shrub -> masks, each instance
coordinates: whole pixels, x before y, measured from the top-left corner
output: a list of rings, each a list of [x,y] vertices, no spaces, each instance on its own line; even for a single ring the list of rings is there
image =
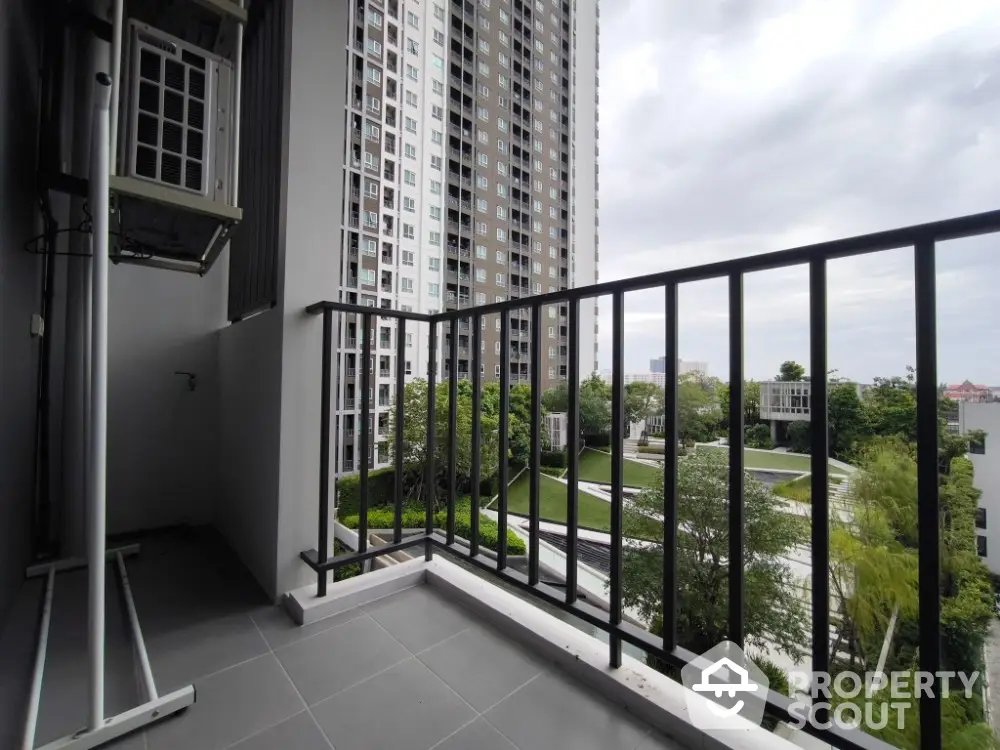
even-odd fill
[[[651,434],[650,433],[649,437],[660,439],[665,439],[665,433],[659,432],[655,432]]]
[[[541,456],[541,464],[544,467],[559,468],[565,468],[567,465],[567,455],[565,451],[542,451]]]
[[[395,473],[393,467],[369,471],[368,480],[368,501],[369,509],[391,506],[394,504],[395,490]],[[360,476],[355,474],[339,478],[337,482],[338,516],[355,515],[359,512],[360,504]]]
[[[480,545],[496,552],[498,548],[499,530],[498,524],[490,518],[480,515]],[[468,539],[471,535],[470,510],[469,499],[465,498],[458,501],[456,508],[455,529],[458,536]],[[394,527],[394,510],[390,508],[377,508],[368,511],[368,529],[390,529]],[[423,529],[425,525],[425,513],[424,508],[412,505],[404,508],[402,516],[402,528],[407,529]],[[522,555],[526,553],[526,547],[522,539],[509,529],[507,535],[507,549],[509,554]],[[357,529],[359,525],[359,518],[357,513],[339,518],[342,524],[352,529]],[[445,528],[447,524],[447,511],[439,511],[434,517],[434,527]]]
[[[640,446],[636,449],[638,453],[649,454],[664,455],[665,451],[664,448],[656,446]]]
[[[807,503],[811,502],[811,475],[807,475],[783,481],[774,485],[771,490],[774,494],[784,498],[799,502]]]
[[[352,563],[335,569],[334,581],[342,581],[356,576],[361,573],[361,565],[358,563]],[[349,554],[352,551],[345,547],[341,541],[334,539],[334,556]]]
[[[540,469],[541,473],[558,478],[562,476],[565,470],[560,468],[556,468],[545,466],[541,466]]]
[[[585,445],[591,447],[610,447],[610,434],[606,433],[601,434],[591,434],[583,436]]]
[[[744,429],[744,442],[746,447],[753,448],[770,450],[774,447],[768,425],[762,423],[751,426],[747,425]]]

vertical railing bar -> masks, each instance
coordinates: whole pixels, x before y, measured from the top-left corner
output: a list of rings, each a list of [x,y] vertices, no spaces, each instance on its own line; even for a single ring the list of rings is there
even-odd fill
[[[915,254],[917,448],[919,639],[919,669],[926,674],[937,675],[941,662],[940,597],[940,539],[938,395],[936,320],[936,277],[935,244],[931,238],[916,243]],[[923,692],[919,700],[920,726],[920,747],[924,750],[942,747],[941,693],[938,687],[939,680],[935,677],[930,693]]]
[[[473,557],[479,554],[479,536],[481,465],[481,432],[482,428],[481,411],[483,379],[481,375],[482,361],[482,315],[471,315],[473,357],[470,375],[472,387],[472,415],[471,476],[470,552]]]
[[[452,319],[449,323],[450,330],[449,353],[450,362],[448,386],[449,413],[448,428],[448,486],[446,544],[452,545],[455,539],[457,488],[457,470],[458,454],[457,450],[458,400],[458,339],[459,319]]]
[[[406,322],[405,318],[398,318],[397,324],[396,360],[395,427],[394,441],[395,463],[395,502],[393,535],[394,543],[400,543],[402,536],[402,517],[404,501],[404,413],[405,391],[405,354]]]
[[[827,267],[825,258],[818,258],[810,262],[810,348],[811,478],[812,657],[813,673],[828,673],[830,657],[829,530],[829,498],[828,494],[829,454],[827,303]],[[818,719],[824,723],[827,717],[823,716]]]
[[[320,563],[328,561],[330,453],[332,365],[332,309],[323,309],[321,380],[321,413],[319,499],[319,521],[317,549],[317,558]],[[328,572],[320,569],[317,573],[317,595],[321,597],[326,596],[327,588]]]
[[[425,471],[425,534],[427,538],[425,545],[425,560],[430,561],[433,556],[433,547],[430,540],[433,533],[436,475],[435,457],[436,451],[436,401],[437,349],[437,329],[438,323],[436,319],[430,322],[428,354],[427,425]]]
[[[371,314],[367,313],[362,315],[363,330],[361,384],[361,410],[359,500],[358,553],[367,551],[368,542],[369,474],[369,461],[368,454],[371,443],[369,416],[371,409],[371,396],[369,392],[371,386],[372,328],[373,321]]]
[[[542,361],[541,331],[542,305],[532,305],[531,310],[531,407],[529,478],[529,548],[528,573],[529,585],[536,585],[539,580],[539,538],[540,514],[541,420]]]
[[[729,436],[729,490],[728,494],[729,514],[729,639],[740,647],[744,646],[744,580],[743,565],[745,532],[744,521],[744,387],[743,360],[744,349],[743,332],[743,274],[738,272],[729,276],[729,349],[730,371]]]
[[[622,623],[622,607],[623,583],[622,579],[623,557],[623,460],[624,394],[624,292],[620,290],[613,293],[612,342],[612,371],[611,478],[610,567],[610,600],[609,623],[615,629]],[[614,632],[609,637],[610,665],[615,668],[621,666],[622,645],[619,637]]]
[[[500,572],[507,567],[507,541],[508,477],[509,431],[510,351],[510,312],[505,310],[500,313],[501,323],[500,348],[501,352],[500,377],[499,451],[498,528],[497,568]]]
[[[664,457],[663,516],[664,520],[662,596],[663,600],[662,633],[664,650],[670,652],[676,647],[677,603],[678,488],[677,481],[678,459],[678,371],[679,367],[678,318],[678,290],[676,282],[669,282],[665,289]]]
[[[579,299],[568,300],[567,321],[568,329],[568,374],[567,453],[567,475],[566,574],[566,602],[572,605],[577,599],[578,531],[578,497],[580,437],[579,414],[580,380],[579,331]]]

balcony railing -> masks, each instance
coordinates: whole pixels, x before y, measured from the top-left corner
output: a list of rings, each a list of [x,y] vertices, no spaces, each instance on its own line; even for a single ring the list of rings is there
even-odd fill
[[[420,546],[428,559],[438,552],[456,557],[493,578],[608,634],[608,659],[612,669],[622,666],[622,644],[628,644],[679,670],[699,657],[678,643],[677,567],[678,563],[678,297],[681,284],[724,278],[729,294],[729,372],[728,529],[728,588],[728,639],[739,645],[745,643],[744,540],[744,279],[748,274],[805,265],[809,274],[810,372],[828,373],[827,264],[843,258],[912,247],[916,320],[916,449],[917,465],[918,647],[915,666],[925,674],[938,675],[942,667],[941,576],[941,512],[938,460],[938,390],[935,265],[939,242],[1000,232],[1000,210],[965,217],[627,279],[432,315],[387,311],[398,321],[397,362],[405,360],[404,330],[427,327],[429,351],[437,351],[441,324],[469,320],[472,330],[472,372],[482,369],[482,322],[485,316],[500,315],[501,373],[498,456],[509,456],[510,383],[530,382],[530,425],[528,555],[526,575],[509,567],[506,545],[500,544],[495,558],[480,555],[479,513],[471,513],[469,540],[456,540],[459,372],[452,368],[447,383],[446,465],[439,474],[437,419],[427,419],[424,472],[425,529],[404,539],[401,526],[404,500],[403,430],[395,431],[395,503],[392,542],[377,548],[368,548],[368,470],[361,466],[357,554],[329,557],[329,465],[322,464],[319,480],[318,546],[300,556],[317,574],[318,595],[325,596],[330,570]],[[625,294],[650,289],[662,289],[665,317],[666,398],[663,487],[664,509],[662,573],[662,637],[623,622],[623,550],[625,383]],[[600,296],[611,296],[611,402],[610,581],[607,612],[577,600],[578,555],[581,349],[581,301],[589,305]],[[512,312],[530,310],[530,361],[542,362],[542,309],[553,304],[567,308],[567,363],[566,582],[558,589],[541,581],[540,562],[542,368],[511,374]],[[831,617],[828,382],[821,378],[812,380],[811,471],[811,671],[830,672]],[[321,377],[325,408],[320,413],[320,456],[329,456],[331,337],[335,311],[371,316],[370,310],[337,302],[317,302],[306,311],[323,317],[324,356]],[[942,691],[934,684],[919,693],[921,748],[942,747]],[[806,723],[804,729],[834,747],[861,750],[886,746],[870,736],[834,723]],[[482,440],[482,381],[472,379],[471,477],[479,478]],[[510,471],[506,460],[499,460],[498,539],[506,539]],[[788,697],[771,691],[765,699],[769,715],[795,723]],[[437,414],[437,365],[433,356],[427,366],[427,414]],[[440,492],[446,508],[445,530],[436,532],[432,515]],[[396,381],[395,423],[403,424],[403,377]],[[479,480],[469,485],[472,508],[480,507]],[[371,449],[371,435],[361,434],[360,456]],[[457,361],[458,341],[453,336],[448,344],[451,362]],[[438,477],[444,474],[444,490],[438,489]]]

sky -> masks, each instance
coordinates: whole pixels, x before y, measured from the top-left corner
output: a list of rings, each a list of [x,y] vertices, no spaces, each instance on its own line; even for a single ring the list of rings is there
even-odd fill
[[[618,0],[600,3],[600,281],[646,274],[1000,208],[1000,4],[994,0]],[[839,376],[858,381],[899,374],[915,362],[913,251],[902,249],[828,264],[829,363]],[[1000,234],[938,245],[938,381],[1000,383]],[[807,268],[803,267],[747,275],[745,282],[745,375],[759,380],[773,377],[784,360],[809,361]],[[728,380],[727,286],[722,280],[680,286],[680,357],[709,362],[709,373]],[[649,359],[663,354],[663,294],[659,291],[628,294],[626,301],[625,369],[645,373]],[[601,300],[600,368],[611,367],[610,298]]]

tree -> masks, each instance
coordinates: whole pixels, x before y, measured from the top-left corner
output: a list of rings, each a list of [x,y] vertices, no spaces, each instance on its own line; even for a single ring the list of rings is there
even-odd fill
[[[664,389],[654,383],[646,382],[634,382],[625,384],[625,395],[624,402],[625,406],[626,422],[631,423],[643,421],[652,416],[663,412]]]
[[[746,425],[744,428],[744,443],[745,447],[771,450],[774,446],[771,437],[770,428],[765,424],[758,424],[754,425]]]
[[[713,384],[708,380],[695,373],[681,375],[678,385],[678,409],[679,437],[685,443],[711,441],[717,437],[721,415]]]
[[[562,382],[557,385],[550,388],[543,393],[542,398],[543,407],[550,413],[564,413],[568,411],[568,404],[569,396],[567,383]]]
[[[862,405],[855,384],[831,384],[828,395],[829,435],[829,447],[830,455],[841,460],[848,460],[853,454],[855,445],[862,437],[865,425]]]
[[[744,383],[744,426],[752,426],[760,423],[760,411],[761,389],[759,382],[751,380]],[[720,412],[720,427],[724,430],[728,430],[729,423],[728,419],[729,409],[730,388],[728,383],[719,383],[715,390],[716,398]]]
[[[594,373],[582,382],[580,388],[580,422],[582,433],[586,435],[604,434],[610,431],[611,425],[611,386],[602,379],[598,374]]]
[[[426,490],[427,442],[427,406],[428,382],[422,379],[415,379],[404,386],[403,417],[403,442],[404,486],[407,497],[418,500],[423,497]],[[499,461],[499,384],[491,383],[483,387],[483,407],[481,411],[481,427],[480,480],[495,475]],[[458,382],[457,417],[457,451],[456,474],[460,493],[467,494],[471,489],[472,439],[472,384],[464,380]],[[436,496],[440,499],[445,498],[441,491],[447,487],[449,459],[448,451],[450,406],[447,381],[436,386],[435,433],[436,440],[435,461],[436,479],[439,490]],[[390,411],[390,451],[395,450],[396,408]],[[511,433],[520,428],[514,423],[520,421],[511,408]]]
[[[776,379],[779,381],[802,381],[805,376],[805,368],[801,365],[794,361],[784,361],[779,368],[779,373]]]
[[[703,652],[728,637],[728,459],[724,452],[698,451],[682,460],[678,467],[678,547],[677,551],[678,643],[695,652]],[[767,489],[749,473],[745,478],[744,572],[745,576],[745,622],[747,643],[760,649],[771,644],[797,661],[803,653],[802,644],[808,643],[808,622],[804,604],[796,594],[797,586],[785,557],[794,547],[807,542],[807,528],[798,517],[782,512]],[[626,606],[635,608],[647,622],[655,623],[662,615],[662,527],[663,493],[659,486],[645,490],[624,508],[624,535],[628,538],[653,538],[653,542],[627,545],[624,551],[623,595]],[[649,534],[651,524],[659,529],[659,533]]]
[[[811,423],[807,421],[793,421],[788,424],[787,433],[791,451],[797,453],[811,453]]]

